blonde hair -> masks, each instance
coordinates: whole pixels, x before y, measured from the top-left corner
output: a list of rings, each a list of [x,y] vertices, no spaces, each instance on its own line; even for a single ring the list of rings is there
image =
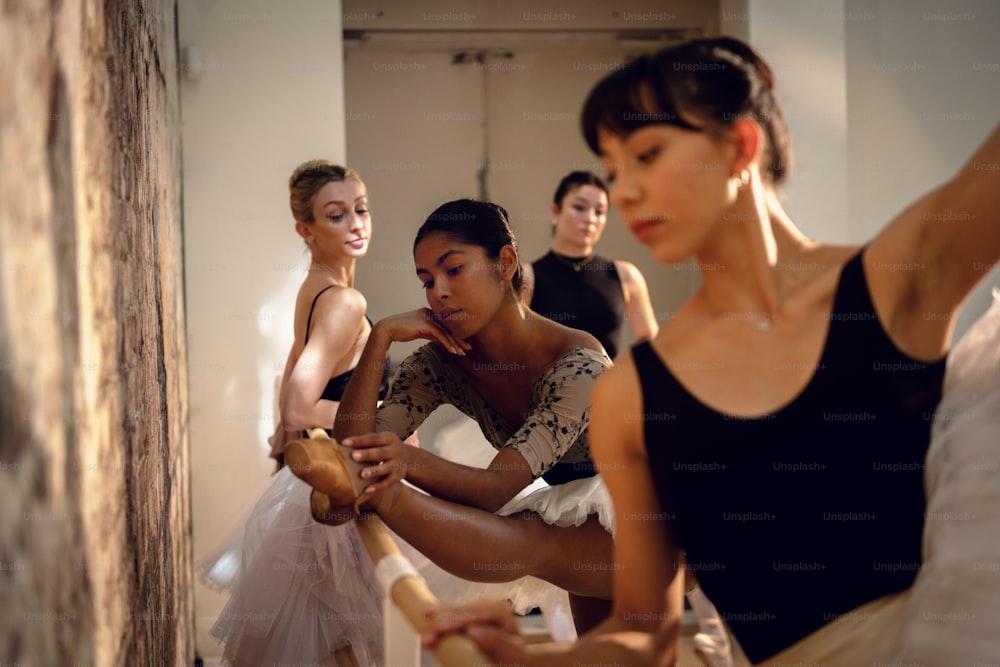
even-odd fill
[[[314,220],[312,209],[316,196],[320,189],[330,182],[341,182],[352,179],[362,182],[359,174],[352,169],[337,165],[325,160],[310,160],[299,165],[294,171],[289,180],[289,199],[291,211],[295,220],[311,224]]]

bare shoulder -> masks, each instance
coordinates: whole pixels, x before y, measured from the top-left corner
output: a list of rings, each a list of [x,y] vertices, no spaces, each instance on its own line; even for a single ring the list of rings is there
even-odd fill
[[[566,348],[570,349],[575,348],[582,348],[606,352],[600,342],[592,335],[584,331],[572,328],[559,324],[565,331]]]
[[[789,273],[791,286],[801,293],[831,296],[836,287],[843,268],[861,249],[859,245],[814,244],[782,268]]]
[[[600,381],[602,384],[602,392],[607,391],[613,395],[616,390],[626,390],[630,391],[638,387],[638,378],[634,358],[631,354],[623,354],[616,361],[613,367],[603,374]]]
[[[363,294],[358,290],[352,287],[335,286],[322,294],[317,301],[317,309],[322,308],[327,311],[333,310],[338,312],[351,311],[349,312],[358,311],[362,314],[366,311],[367,303]]]
[[[614,365],[602,374],[594,388],[593,403],[595,407],[599,400],[602,401],[602,405],[612,405],[620,408],[625,405],[639,403],[639,376],[636,370],[635,361],[631,354],[625,353],[616,359]]]
[[[622,282],[630,284],[640,281],[644,282],[644,278],[640,270],[631,262],[624,260],[615,260],[614,263],[616,269]]]
[[[331,331],[355,331],[361,324],[365,316],[367,307],[366,299],[360,291],[350,287],[335,286],[322,293],[316,301],[314,316],[313,332],[319,334],[322,330]]]
[[[544,347],[557,356],[562,356],[572,349],[579,348],[589,349],[597,351],[604,351],[603,346],[594,336],[584,331],[572,328],[532,312],[536,324],[539,328],[540,339],[546,341]]]

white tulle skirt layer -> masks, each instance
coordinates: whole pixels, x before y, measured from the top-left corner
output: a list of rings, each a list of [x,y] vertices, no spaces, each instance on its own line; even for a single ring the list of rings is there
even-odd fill
[[[214,588],[232,588],[231,597],[210,633],[225,643],[224,657],[232,664],[326,664],[334,652],[349,645],[362,665],[378,665],[382,655],[382,623],[381,596],[372,565],[353,523],[338,527],[325,526],[314,521],[309,510],[310,488],[284,467],[269,480],[245,524],[197,565],[202,581]]]
[[[598,475],[554,486],[540,488],[527,494],[517,496],[496,512],[505,517],[524,511],[530,511],[539,514],[546,523],[561,526],[580,526],[595,514],[602,526],[614,535],[614,512],[610,497],[603,481]]]
[[[379,665],[382,653],[382,596],[371,562],[353,523],[332,527],[314,522],[309,508],[310,488],[284,467],[268,481],[247,519],[196,565],[202,582],[216,589],[232,589],[230,599],[211,632],[225,644],[224,657],[233,664],[324,664],[336,650],[350,646],[362,665]],[[520,614],[537,607],[543,610],[553,638],[564,641],[575,638],[566,592],[535,577],[521,577],[507,583],[482,583],[463,580],[444,571],[396,536],[397,543],[440,600],[455,603],[489,597],[509,599]],[[510,501],[499,513],[506,516],[524,511],[536,511],[546,522],[558,525],[580,525],[594,514],[609,531],[614,519],[605,485],[596,477],[554,487],[544,487]]]
[[[925,476],[928,503],[925,518],[923,565],[909,597],[901,643],[901,658],[931,665],[990,664],[1000,660],[1000,479],[1000,290],[994,288],[992,305],[955,346],[949,357],[943,398],[935,414]]]

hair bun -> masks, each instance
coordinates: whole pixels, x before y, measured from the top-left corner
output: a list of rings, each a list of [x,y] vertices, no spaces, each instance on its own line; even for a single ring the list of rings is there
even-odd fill
[[[754,49],[747,44],[737,39],[726,37],[720,37],[712,40],[713,48],[723,50],[743,61],[755,70],[765,90],[772,91],[775,83],[772,70]]]

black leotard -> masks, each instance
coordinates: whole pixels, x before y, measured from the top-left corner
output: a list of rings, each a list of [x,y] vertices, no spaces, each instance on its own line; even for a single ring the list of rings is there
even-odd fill
[[[901,352],[883,330],[872,304],[859,251],[842,269],[822,356],[808,386],[786,406],[758,418],[740,418],[719,413],[697,400],[678,382],[647,341],[632,348],[642,387],[645,441],[652,473],[668,526],[687,555],[688,564],[753,663],[772,656],[828,622],[871,600],[910,587],[921,563],[921,540],[925,508],[923,471],[935,407],[940,400],[946,360],[922,363]],[[753,391],[754,378],[747,377],[746,391]]]
[[[349,380],[355,369],[353,368],[329,380],[321,396],[323,400],[340,401],[347,386]],[[387,360],[379,390],[379,400],[384,399],[388,389],[388,383],[391,373],[391,363]],[[307,320],[307,325],[305,338],[307,344],[311,327],[311,320],[316,303],[320,295],[335,285],[329,285],[318,292],[312,302]],[[366,320],[371,324],[370,318],[366,315]]]
[[[570,327],[583,330],[595,336],[604,347],[609,357],[614,359],[617,354],[624,320],[625,302],[621,280],[613,260],[597,256],[584,263],[570,260],[551,251],[531,264],[534,274],[534,289],[530,308],[541,315]]]

